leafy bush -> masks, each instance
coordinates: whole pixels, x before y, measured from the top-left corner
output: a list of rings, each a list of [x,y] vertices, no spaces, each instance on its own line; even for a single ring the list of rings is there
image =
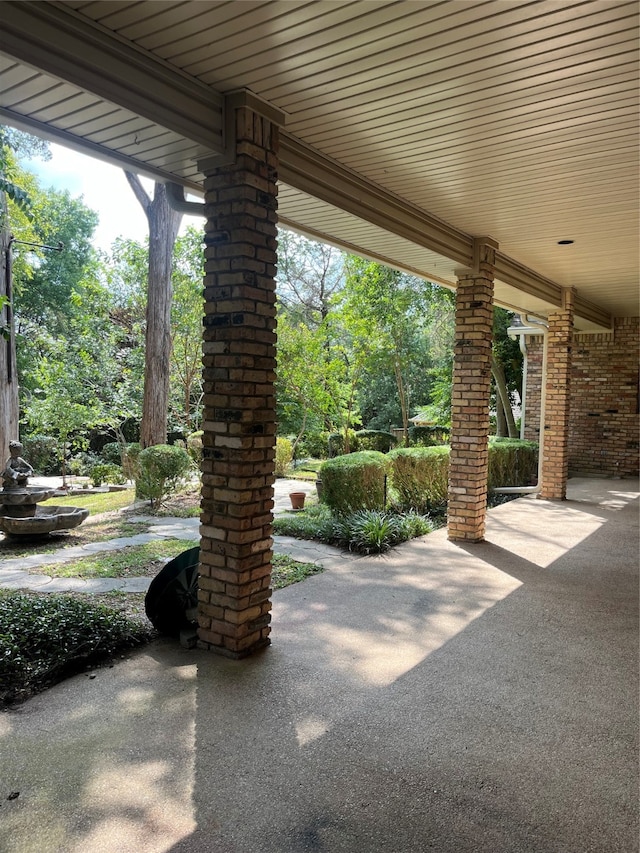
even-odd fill
[[[410,445],[422,447],[437,446],[445,444],[449,441],[449,437],[450,431],[448,427],[436,425],[420,426],[415,425],[409,428],[408,432]]]
[[[138,458],[142,448],[139,443],[134,442],[126,445],[122,457],[122,465],[124,474],[127,480],[134,481],[139,478],[140,472]]]
[[[413,509],[418,512],[428,512],[439,509],[447,500],[448,492],[449,446],[431,447],[399,448],[390,452],[388,457],[391,462],[391,482],[400,507],[405,510]]]
[[[322,500],[337,514],[344,514],[360,509],[384,509],[386,488],[387,456],[376,451],[362,451],[338,457],[325,461],[320,468],[319,477],[322,481]]]
[[[345,437],[344,431],[339,433],[330,433],[327,437],[328,452],[330,458],[345,454],[346,450]],[[348,430],[349,444],[349,452],[353,453],[358,451],[358,442],[355,431],[350,429]]]
[[[90,469],[89,476],[94,487],[99,487],[104,483],[123,484],[127,481],[122,469],[119,465],[110,463],[100,463],[95,465]]]
[[[108,463],[120,466],[122,461],[122,445],[117,442],[109,442],[103,445],[100,455],[105,463]]]
[[[152,508],[156,508],[161,504],[163,499],[180,488],[183,484],[191,467],[191,459],[185,449],[181,447],[161,444],[142,449],[137,458],[139,471],[136,480],[136,496],[141,498],[150,500]]]
[[[355,433],[358,450],[372,450],[384,453],[388,453],[390,449],[397,444],[397,438],[391,433],[384,431],[383,430],[360,430]]]
[[[325,505],[316,505],[294,516],[280,515],[274,521],[274,533],[317,540],[367,554],[383,552],[393,545],[431,532],[433,526],[429,519],[415,513],[400,514],[373,510],[361,510],[351,514],[334,516]]]
[[[194,463],[199,468],[201,467],[203,451],[203,431],[201,430],[189,434],[186,439],[186,449]]]
[[[69,461],[68,466],[69,473],[75,476],[89,476],[91,469],[102,461],[99,456],[91,451],[81,451],[73,456]]]
[[[275,472],[275,477],[285,477],[293,458],[293,444],[288,438],[278,437],[276,441]]]
[[[58,441],[54,437],[37,434],[33,434],[21,439],[23,444],[23,456],[32,466],[37,474],[44,476],[54,476],[60,472],[60,466],[58,446]]]
[[[0,590],[0,705],[14,701],[58,681],[72,670],[122,649],[136,645],[148,638],[150,631],[115,610],[67,595],[39,595]]]
[[[329,452],[329,432],[312,432],[304,435],[298,445],[296,457],[305,458],[309,457],[317,459],[326,459]]]
[[[536,442],[513,439],[492,437],[489,441],[489,469],[488,486],[489,490],[500,487],[523,486],[536,484],[538,475],[538,446]]]

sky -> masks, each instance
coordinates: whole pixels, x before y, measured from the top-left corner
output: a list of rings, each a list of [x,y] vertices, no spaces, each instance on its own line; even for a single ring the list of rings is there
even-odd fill
[[[124,170],[53,143],[49,146],[52,156],[48,162],[35,158],[24,163],[27,169],[37,174],[44,190],[52,186],[58,190],[68,190],[75,199],[82,196],[85,205],[99,214],[99,224],[96,229],[93,242],[96,247],[108,252],[115,238],[120,236],[142,242],[148,234],[147,220],[126,180]],[[184,216],[181,231],[189,224],[202,224],[202,219]],[[153,181],[141,179],[148,190],[152,191]]]

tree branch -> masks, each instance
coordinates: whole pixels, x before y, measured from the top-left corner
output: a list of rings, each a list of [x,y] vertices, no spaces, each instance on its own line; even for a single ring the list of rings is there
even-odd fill
[[[149,218],[151,204],[151,200],[150,198],[144,189],[137,175],[125,170],[125,176],[133,192],[146,215]]]

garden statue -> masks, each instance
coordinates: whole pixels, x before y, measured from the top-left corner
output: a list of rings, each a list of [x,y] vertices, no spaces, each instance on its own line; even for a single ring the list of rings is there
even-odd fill
[[[9,443],[10,457],[7,461],[5,468],[2,474],[4,489],[13,489],[26,487],[29,477],[34,473],[31,465],[22,458],[21,454],[23,446],[20,442],[14,440]]]
[[[0,530],[7,536],[14,538],[40,538],[56,531],[65,530],[76,527],[88,517],[88,510],[76,507],[58,506],[37,507],[37,504],[47,500],[55,494],[55,489],[44,486],[28,486],[28,479],[34,472],[32,467],[21,455],[23,445],[15,440],[9,443],[10,455],[2,472],[3,487],[0,491]]]

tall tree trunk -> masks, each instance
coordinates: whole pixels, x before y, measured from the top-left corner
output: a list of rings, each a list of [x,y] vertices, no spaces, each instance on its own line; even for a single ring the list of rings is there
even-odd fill
[[[140,441],[142,448],[167,442],[167,432],[171,345],[172,261],[175,242],[183,215],[170,207],[165,185],[156,183],[152,201],[136,176],[126,171],[127,179],[149,222],[149,250],[146,317],[144,393]]]
[[[4,463],[9,455],[9,441],[19,438],[19,410],[14,325],[11,304],[2,304],[0,308],[0,324],[3,334],[0,338],[0,462]],[[12,297],[10,231],[1,224],[4,199],[0,193],[0,297],[4,297],[10,301]]]
[[[491,369],[495,383],[498,401],[502,406],[506,422],[508,437],[513,438],[519,438],[508,393],[503,365],[492,355],[491,362]]]

